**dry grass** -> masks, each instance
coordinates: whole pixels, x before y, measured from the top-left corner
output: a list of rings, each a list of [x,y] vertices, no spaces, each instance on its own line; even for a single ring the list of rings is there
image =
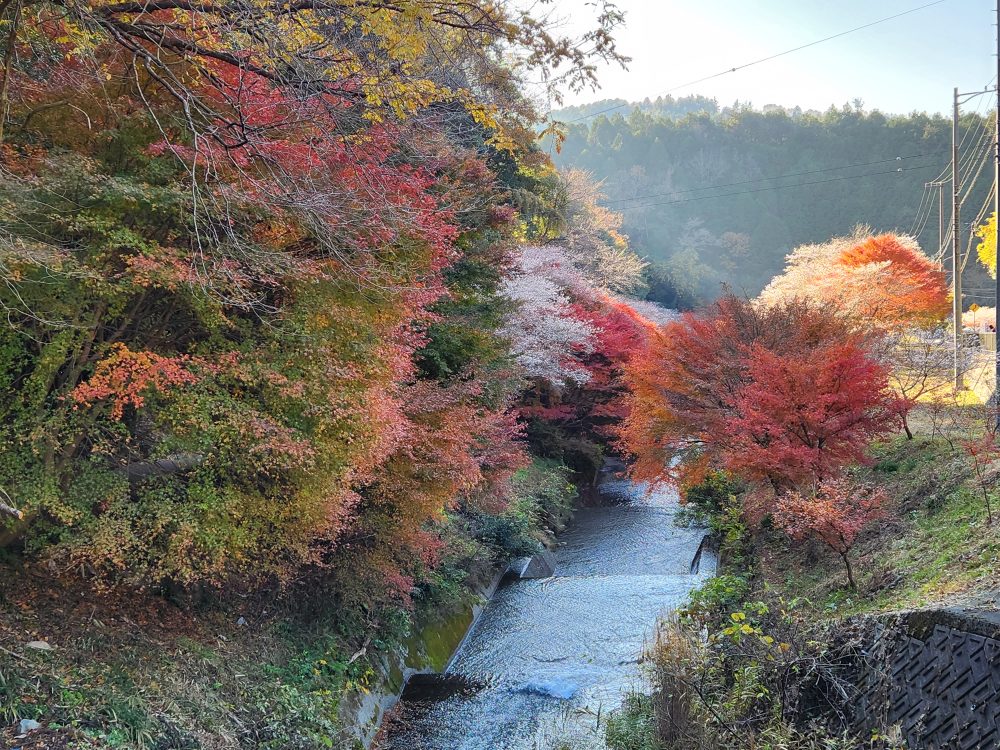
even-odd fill
[[[692,682],[692,676],[698,673],[706,658],[704,643],[689,628],[682,625],[674,615],[659,623],[655,640],[649,656],[653,683],[656,687],[653,697],[653,707],[658,736],[667,748],[690,748],[694,750],[714,747],[714,733],[709,730],[704,718],[704,709],[699,708],[699,685]]]

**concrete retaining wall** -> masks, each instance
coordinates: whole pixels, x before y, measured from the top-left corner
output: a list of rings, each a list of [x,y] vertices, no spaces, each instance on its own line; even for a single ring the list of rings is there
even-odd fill
[[[908,748],[927,750],[995,750],[1000,747],[1000,614],[950,608],[904,613],[876,624],[855,710],[856,730],[860,733],[897,727]]]

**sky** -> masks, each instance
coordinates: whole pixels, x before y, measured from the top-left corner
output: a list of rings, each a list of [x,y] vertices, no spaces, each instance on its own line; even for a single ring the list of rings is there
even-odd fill
[[[616,34],[621,52],[633,59],[626,70],[602,65],[599,74],[601,90],[566,94],[566,104],[579,104],[607,98],[623,98],[631,101],[671,93],[676,97],[695,93],[716,98],[722,106],[739,100],[760,107],[770,104],[821,110],[861,99],[865,107],[891,113],[950,112],[954,86],[966,93],[984,88],[996,76],[995,8],[993,0],[948,0],[890,21],[704,83],[670,91],[681,84],[925,4],[931,0],[618,0],[617,6],[626,13],[625,26]],[[596,11],[592,0],[552,0],[551,11],[565,33],[577,34],[593,21]],[[969,106],[974,110],[980,101],[973,100]]]

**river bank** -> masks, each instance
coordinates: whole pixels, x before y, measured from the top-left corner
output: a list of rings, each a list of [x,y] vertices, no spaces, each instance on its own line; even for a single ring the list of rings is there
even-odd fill
[[[10,553],[0,559],[0,746],[32,747],[36,736],[45,748],[213,750],[300,750],[360,748],[373,735],[385,705],[395,699],[407,671],[443,668],[467,630],[478,600],[474,593],[488,586],[499,564],[549,543],[571,514],[576,493],[564,466],[540,460],[514,476],[514,495],[501,513],[464,516],[456,546],[463,555],[445,559],[425,584],[410,588],[409,604],[375,610],[345,603],[343,587],[316,587],[307,581],[222,593],[206,588],[171,597],[168,592],[103,587]],[[22,720],[42,725],[26,738],[18,738]]]
[[[41,568],[19,570],[20,588],[5,587],[0,596],[0,707],[12,741],[21,720],[39,721],[46,748],[263,748],[276,750],[361,747],[369,741],[411,672],[444,672],[472,690],[435,702],[405,701],[394,714],[390,748],[529,748],[558,736],[577,736],[583,744],[594,742],[623,694],[641,685],[639,657],[659,615],[685,599],[689,591],[713,572],[714,557],[705,554],[698,576],[691,574],[704,534],[697,529],[676,527],[677,497],[669,492],[647,496],[643,489],[605,474],[598,489],[587,488],[568,527],[551,542],[556,575],[540,580],[486,580],[479,603],[448,608],[441,617],[413,617],[408,636],[380,636],[345,650],[344,639],[325,619],[308,616],[286,617],[275,600],[254,599],[230,606],[204,603],[184,607],[155,596],[140,600],[124,591],[98,593],[71,580],[59,581]],[[535,534],[551,534],[565,523],[561,502],[538,500],[537,507],[549,509]]]

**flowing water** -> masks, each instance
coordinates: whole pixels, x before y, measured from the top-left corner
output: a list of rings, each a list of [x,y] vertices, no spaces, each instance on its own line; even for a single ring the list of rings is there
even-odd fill
[[[572,748],[601,747],[599,723],[629,690],[641,686],[640,658],[658,616],[681,603],[691,589],[714,572],[714,560],[705,552],[697,574],[691,569],[705,532],[676,527],[673,520],[678,507],[676,494],[666,491],[647,495],[642,487],[610,478],[600,486],[608,504],[580,510],[559,544],[555,574],[547,579],[513,580],[501,586],[450,663],[444,683],[453,683],[462,689],[436,691],[432,701],[427,694],[403,703],[403,720],[387,742],[390,750],[529,750],[555,748],[558,740],[571,740]]]

